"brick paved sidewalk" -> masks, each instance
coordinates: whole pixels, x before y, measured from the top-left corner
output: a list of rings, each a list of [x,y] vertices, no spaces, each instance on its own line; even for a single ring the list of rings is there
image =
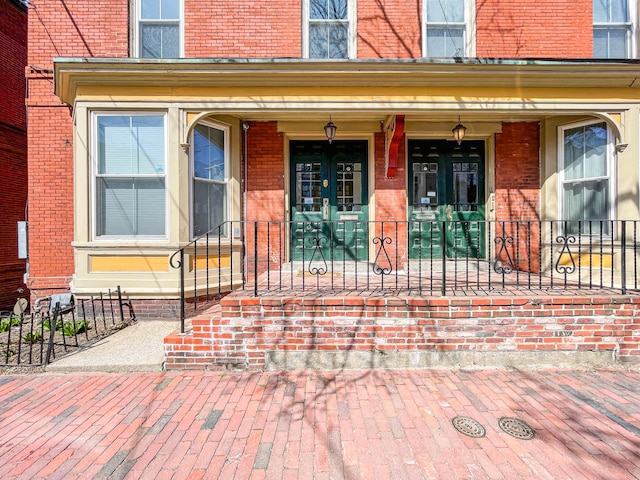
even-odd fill
[[[45,374],[0,377],[0,479],[30,479],[120,478],[134,479],[417,479],[426,478],[449,479],[522,479],[640,478],[640,372],[623,370],[518,372],[501,370],[469,371],[422,370],[271,373],[167,372],[116,374]],[[505,416],[519,418],[536,430],[531,441],[513,437],[500,429],[498,419]],[[451,422],[456,415],[474,418],[487,429],[485,437],[473,438],[456,431]]]

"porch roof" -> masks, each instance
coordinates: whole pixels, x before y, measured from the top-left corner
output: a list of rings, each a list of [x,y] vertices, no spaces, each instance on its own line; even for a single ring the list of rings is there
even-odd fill
[[[393,114],[407,115],[407,121],[450,121],[452,115],[464,110],[466,121],[483,121],[538,120],[551,115],[596,115],[606,117],[640,106],[640,60],[602,61],[593,59],[573,60],[473,58],[459,59],[409,59],[339,60],[332,61],[301,59],[220,59],[56,58],[54,62],[54,93],[66,104],[73,105],[80,99],[90,102],[107,102],[111,105],[164,101],[179,102],[214,112],[234,114],[246,120],[288,120],[293,112],[297,121],[315,121],[326,117],[327,112],[341,115],[341,121],[381,121]]]
[[[611,61],[587,60],[500,59],[492,58],[440,59],[412,59],[338,60],[332,61],[301,59],[222,59],[56,58],[54,62],[55,93],[64,103],[73,104],[79,86],[178,86],[182,87],[225,86],[334,87],[397,86],[463,87],[467,86],[537,88],[582,88],[633,89],[628,95],[635,99],[639,97],[640,77],[640,60]]]

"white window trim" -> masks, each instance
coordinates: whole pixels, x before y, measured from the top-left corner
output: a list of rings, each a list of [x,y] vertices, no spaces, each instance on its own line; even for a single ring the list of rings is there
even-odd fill
[[[131,27],[131,56],[135,58],[141,58],[140,44],[141,0],[131,0],[131,17],[133,25]],[[185,54],[184,35],[185,26],[184,17],[184,0],[179,0],[180,6],[179,31],[179,54],[180,58],[184,58]]]
[[[230,146],[231,126],[227,124],[209,119],[202,119],[195,124],[190,134],[189,169],[189,231],[191,240],[195,240],[194,229],[195,224],[193,203],[194,201],[194,156],[195,140],[194,142],[195,128],[198,125],[204,125],[208,127],[220,130],[224,132],[224,182],[219,182],[215,181],[215,183],[224,183],[226,196],[226,205],[224,206],[226,222],[230,221],[231,207],[230,174]],[[227,231],[226,234],[221,235],[221,238],[229,238],[231,232]]]
[[[607,168],[608,176],[604,177],[589,177],[592,178],[607,178],[609,182],[609,221],[616,219],[615,215],[617,194],[617,184],[615,174],[616,155],[615,146],[615,139],[612,131],[607,122],[601,119],[592,119],[569,124],[560,125],[557,129],[558,165],[558,185],[557,189],[558,199],[558,219],[563,220],[564,204],[564,186],[565,182],[564,155],[564,132],[569,129],[601,123],[605,124],[607,131]],[[602,238],[611,238],[611,236],[603,234]],[[559,233],[563,233],[561,225]],[[615,226],[612,231],[615,235]],[[582,236],[589,236],[586,233]]]
[[[349,22],[348,59],[357,59],[357,0],[348,0],[347,13],[347,21]],[[308,59],[309,57],[309,16],[310,8],[309,4],[310,0],[302,0],[302,57]],[[338,60],[336,59],[324,59],[327,61]]]
[[[628,0],[629,16],[629,22],[625,23],[621,22],[601,23],[593,22],[593,28],[600,27],[604,29],[611,27],[627,27],[629,37],[627,40],[627,54],[625,58],[632,59],[640,58],[638,50],[639,41],[638,37],[639,33],[638,23],[640,22],[640,15],[636,0]]]
[[[169,187],[168,180],[168,117],[166,112],[156,111],[93,111],[91,114],[91,136],[90,183],[91,209],[90,213],[91,219],[91,237],[94,242],[134,241],[138,242],[145,241],[159,242],[168,240],[169,219],[168,210],[169,206],[168,197],[168,191]],[[165,181],[165,235],[97,235],[98,221],[96,190],[96,179],[98,178],[99,164],[98,117],[109,116],[150,116],[148,115],[162,116],[164,124],[164,171],[163,175],[153,175],[153,177],[164,177]]]
[[[476,53],[475,42],[475,15],[475,8],[476,0],[464,0],[465,4],[464,11],[464,18],[465,32],[464,36],[465,48],[465,53],[461,57],[475,57]],[[429,58],[427,54],[427,0],[422,0],[422,6],[421,10],[422,20],[421,24],[422,42],[422,56],[425,58]],[[455,23],[455,25],[463,25],[461,24]],[[442,57],[433,57],[437,59]]]

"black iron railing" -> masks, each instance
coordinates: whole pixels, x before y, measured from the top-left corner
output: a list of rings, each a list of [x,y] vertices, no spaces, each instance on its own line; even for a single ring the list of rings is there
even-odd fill
[[[119,285],[116,290],[111,290],[89,298],[76,301],[72,295],[45,297],[37,301],[32,312],[22,312],[18,309],[0,315],[0,365],[22,366],[27,365],[47,365],[55,359],[88,345],[125,327],[135,320],[135,314],[130,302],[124,299]],[[66,297],[64,302],[59,301],[61,297]]]
[[[609,290],[619,294],[638,293],[640,250],[638,240],[640,222],[632,220],[594,221],[444,221],[434,220],[361,222],[356,220],[338,221],[244,221],[226,222],[177,251],[171,258],[171,266],[180,269],[181,315],[183,330],[187,304],[196,312],[198,307],[235,289],[243,289],[256,296],[266,292],[307,291],[348,291],[357,292],[390,291],[411,295],[482,295],[518,293],[528,295],[543,292],[554,294],[597,289]]]

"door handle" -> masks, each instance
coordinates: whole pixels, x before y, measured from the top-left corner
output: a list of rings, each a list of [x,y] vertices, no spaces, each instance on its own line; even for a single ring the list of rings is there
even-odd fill
[[[445,211],[446,217],[448,222],[448,229],[451,230],[452,230],[453,213],[453,209],[451,205],[447,205]]]
[[[329,199],[327,198],[323,198],[323,205],[322,210],[323,220],[328,220],[329,216]]]
[[[453,209],[451,205],[447,205],[446,208],[446,216],[448,221],[452,221],[453,219]]]

